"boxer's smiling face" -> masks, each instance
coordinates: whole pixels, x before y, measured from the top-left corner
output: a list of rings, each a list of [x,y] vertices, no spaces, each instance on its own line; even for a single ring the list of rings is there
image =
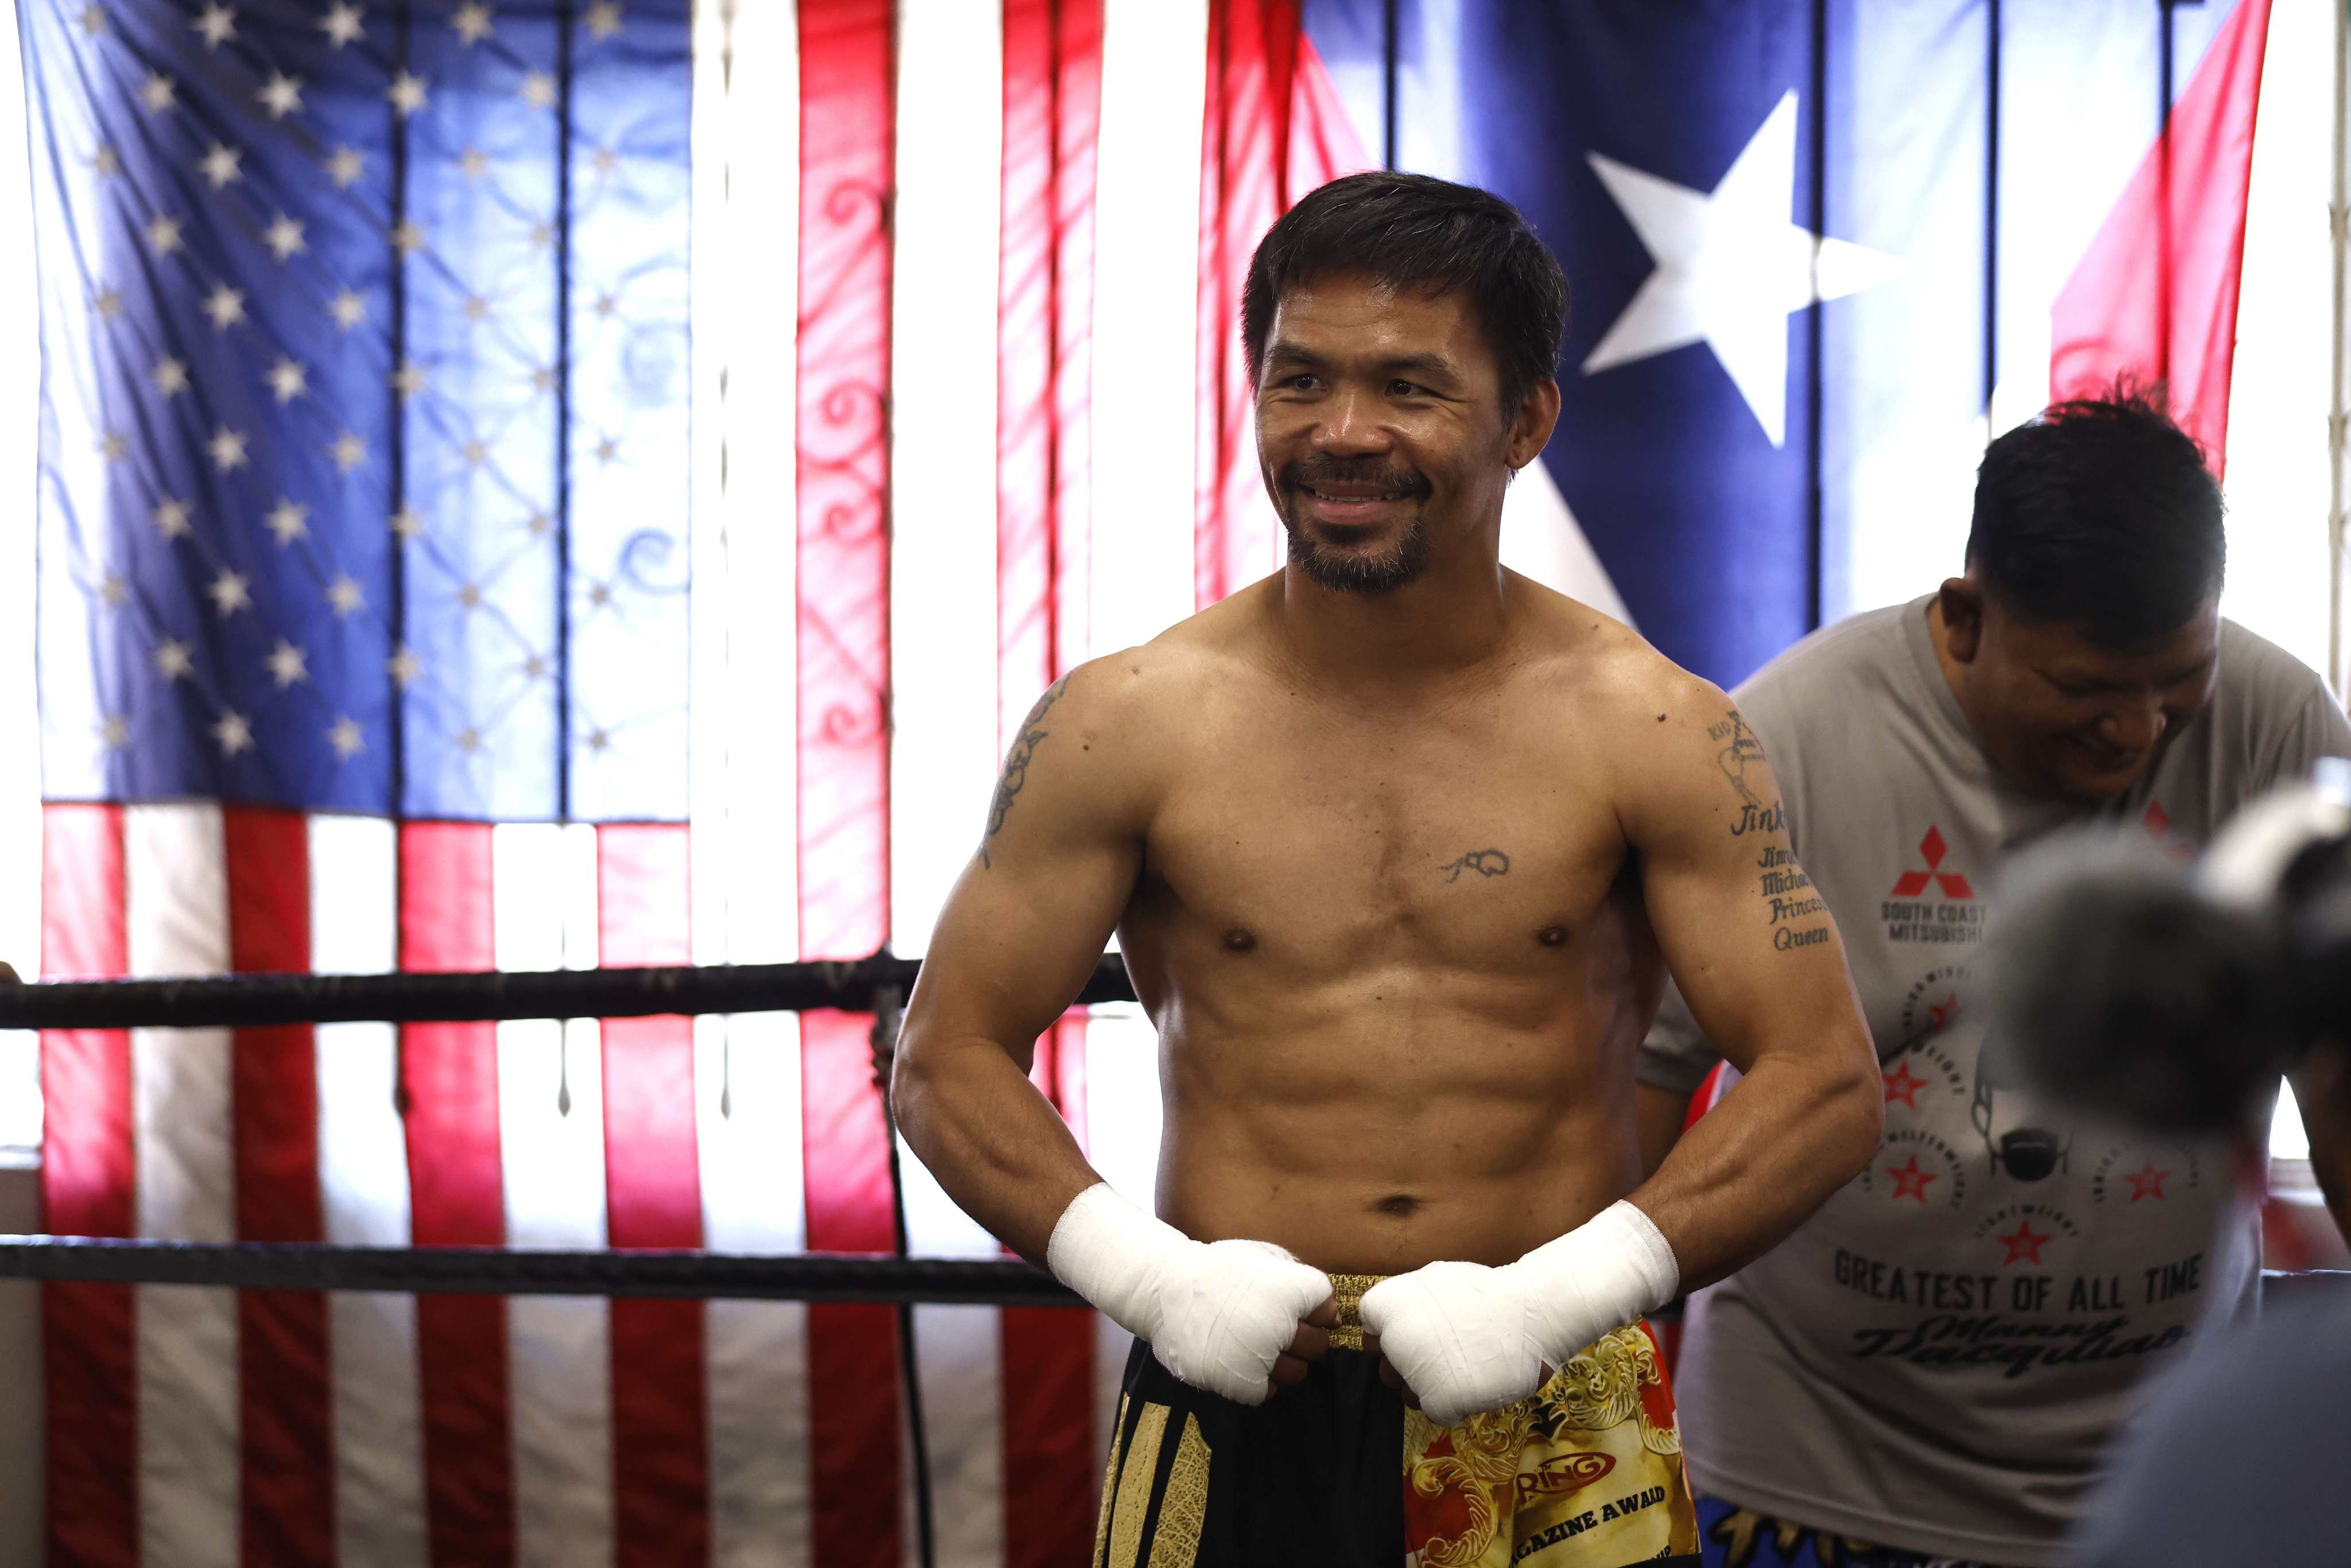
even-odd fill
[[[1416,579],[1439,557],[1481,530],[1498,528],[1501,497],[1511,472],[1538,453],[1556,415],[1556,383],[1540,382],[1514,410],[1503,407],[1499,363],[1463,295],[1386,286],[1358,274],[1313,278],[1285,292],[1271,321],[1257,385],[1257,425],[1261,472],[1289,536],[1291,559],[1311,579],[1327,587],[1361,594],[1389,593]]]
[[[2016,616],[1968,579],[1953,579],[1938,603],[1948,667],[1958,667],[1953,685],[1987,752],[2011,777],[2034,791],[2085,803],[2112,799],[2126,793],[2151,769],[2165,747],[2209,701],[2216,674],[2220,620],[2217,599],[2209,600],[2172,632],[2125,649],[2103,646],[2075,625],[2038,622]]]

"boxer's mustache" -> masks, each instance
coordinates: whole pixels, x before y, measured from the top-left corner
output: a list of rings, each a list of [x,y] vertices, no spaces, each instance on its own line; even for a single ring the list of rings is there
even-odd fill
[[[1344,485],[1404,495],[1421,495],[1427,493],[1427,482],[1414,470],[1395,469],[1369,459],[1327,459],[1315,461],[1294,461],[1283,465],[1277,477],[1284,488],[1294,489]]]

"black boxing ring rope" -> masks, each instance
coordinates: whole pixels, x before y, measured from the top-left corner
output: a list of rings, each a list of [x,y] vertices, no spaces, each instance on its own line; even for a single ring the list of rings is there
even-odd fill
[[[765,964],[368,974],[259,973],[168,979],[0,984],[0,1029],[111,1029],[172,1027],[242,1027],[351,1022],[473,1022],[821,1010],[875,1011],[893,991],[902,997],[911,990],[921,963],[883,952],[863,960]],[[1076,1000],[1075,1005],[1137,1000],[1121,960],[1105,954]]]
[[[483,1248],[366,1248],[282,1243],[197,1243],[140,1238],[0,1236],[0,1279],[424,1293],[755,1299],[886,1304],[895,1307],[902,1392],[907,1410],[920,1562],[935,1563],[934,1505],[912,1311],[914,1303],[1085,1307],[1078,1296],[1025,1262],[911,1259],[895,1130],[884,1092],[895,1255],[803,1254],[767,1256],[647,1250],[571,1251]],[[921,966],[883,951],[862,960],[768,964],[348,975],[282,973],[121,981],[0,983],[0,1029],[219,1028],[362,1022],[410,1023],[837,1010],[872,1012],[874,1081],[886,1091],[902,1006]],[[1104,954],[1074,1004],[1137,1000],[1122,960]]]

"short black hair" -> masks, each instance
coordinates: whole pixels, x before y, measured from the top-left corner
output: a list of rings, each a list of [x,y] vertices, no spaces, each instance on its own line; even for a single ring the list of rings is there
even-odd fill
[[[2011,612],[2035,622],[2080,624],[2093,641],[2116,649],[2140,646],[2179,629],[2221,588],[2226,563],[2221,493],[2199,444],[2166,413],[2164,389],[2124,381],[2095,397],[2060,402],[1991,442],[1980,467],[1966,558],[1991,595]]]
[[[1242,293],[1241,321],[1247,367],[1255,382],[1276,307],[1287,290],[1322,276],[1350,272],[1366,274],[1386,287],[1466,292],[1476,318],[1499,361],[1504,409],[1513,413],[1533,385],[1556,374],[1569,304],[1568,282],[1556,258],[1513,204],[1486,191],[1423,175],[1373,171],[1334,180],[1310,192],[1272,224],[1252,257]]]

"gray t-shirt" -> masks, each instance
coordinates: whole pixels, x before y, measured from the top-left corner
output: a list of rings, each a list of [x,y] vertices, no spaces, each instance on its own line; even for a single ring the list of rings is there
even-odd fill
[[[1810,636],[1741,686],[1736,698],[1779,773],[1796,857],[1837,919],[1886,1079],[1886,1130],[1879,1155],[1783,1244],[1692,1300],[1676,1386],[1690,1471],[1698,1490],[1806,1525],[1921,1552],[2038,1568],[2063,1561],[2059,1542],[2142,1374],[2166,1362],[2203,1315],[2247,1306],[2258,1283],[2258,1216],[2222,1146],[2155,1140],[2078,1116],[2022,1088],[1999,1050],[1982,1051],[1982,1001],[1972,981],[1991,885],[2003,858],[2085,814],[2020,791],[1993,768],[1937,665],[1924,599],[1851,618]],[[2351,755],[2351,724],[2314,672],[2272,644],[2224,622],[2214,697],[2132,792],[2100,813],[2189,853],[2242,803],[2329,755]],[[1670,992],[1637,1066],[1643,1083],[1692,1092],[1719,1057]]]

